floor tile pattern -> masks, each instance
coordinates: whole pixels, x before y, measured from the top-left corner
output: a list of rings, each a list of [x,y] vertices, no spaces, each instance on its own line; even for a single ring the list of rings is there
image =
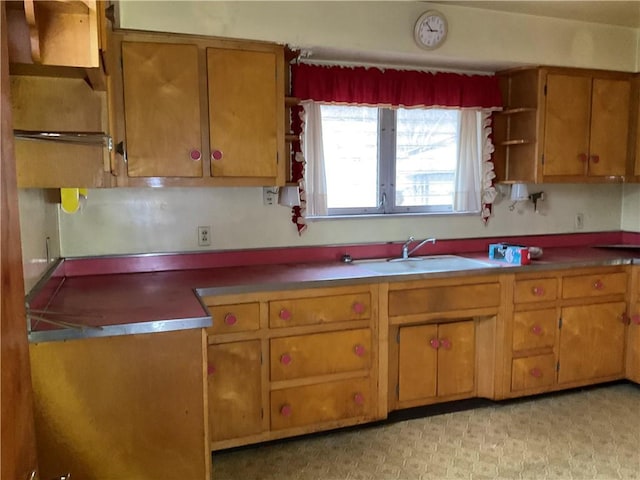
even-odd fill
[[[626,383],[529,399],[496,404],[486,407],[365,428],[337,432],[232,451],[214,453],[213,458],[213,479],[218,480],[374,480],[485,479],[640,480],[640,387]]]

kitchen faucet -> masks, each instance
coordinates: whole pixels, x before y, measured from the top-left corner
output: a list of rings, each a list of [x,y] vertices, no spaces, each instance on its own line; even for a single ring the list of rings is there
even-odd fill
[[[416,240],[413,236],[410,236],[408,240],[403,244],[402,249],[402,259],[408,259],[412,253],[416,251],[426,243],[431,243],[436,244],[436,238],[428,238],[422,241],[416,246],[410,250],[409,249],[410,244]]]

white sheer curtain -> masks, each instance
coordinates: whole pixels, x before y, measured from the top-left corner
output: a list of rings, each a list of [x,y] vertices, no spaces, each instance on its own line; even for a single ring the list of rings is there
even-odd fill
[[[491,117],[491,112],[486,110],[462,109],[460,119],[458,158],[454,188],[453,211],[458,212],[482,212],[484,219],[485,213],[484,209],[486,204],[492,203],[495,198],[495,191],[492,180],[495,176],[493,169],[493,165],[490,161],[493,146],[490,139]]]
[[[325,216],[328,214],[327,199],[327,192],[324,157],[322,129],[321,114],[320,104],[310,101],[302,102],[305,114],[304,129],[302,140],[302,150],[306,163],[304,183],[305,182],[304,188],[306,201],[306,216],[312,217],[317,216]]]

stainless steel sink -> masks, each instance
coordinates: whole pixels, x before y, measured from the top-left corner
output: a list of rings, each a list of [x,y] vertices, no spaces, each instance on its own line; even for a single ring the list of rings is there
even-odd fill
[[[455,255],[433,255],[435,256],[412,257],[405,259],[399,259],[383,260],[379,259],[354,261],[353,263],[376,273],[385,274],[410,274],[453,271],[481,269],[488,268],[493,268],[497,265],[488,262],[462,257]]]

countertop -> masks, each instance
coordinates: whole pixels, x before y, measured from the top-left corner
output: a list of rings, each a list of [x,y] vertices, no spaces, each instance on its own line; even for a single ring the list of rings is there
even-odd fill
[[[518,266],[488,260],[486,252],[459,256],[485,261],[489,264],[486,268],[399,275],[379,274],[367,269],[365,264],[332,262],[252,265],[150,272],[100,274],[71,276],[53,275],[28,299],[31,315],[30,341],[34,342],[174,330],[188,328],[203,328],[211,325],[211,317],[200,300],[200,296],[345,285],[367,282],[389,282],[452,276],[490,274],[578,267],[630,264],[638,257],[638,252],[586,247],[546,248],[541,259],[531,261],[530,265]],[[39,321],[39,317],[76,324],[75,328]]]

